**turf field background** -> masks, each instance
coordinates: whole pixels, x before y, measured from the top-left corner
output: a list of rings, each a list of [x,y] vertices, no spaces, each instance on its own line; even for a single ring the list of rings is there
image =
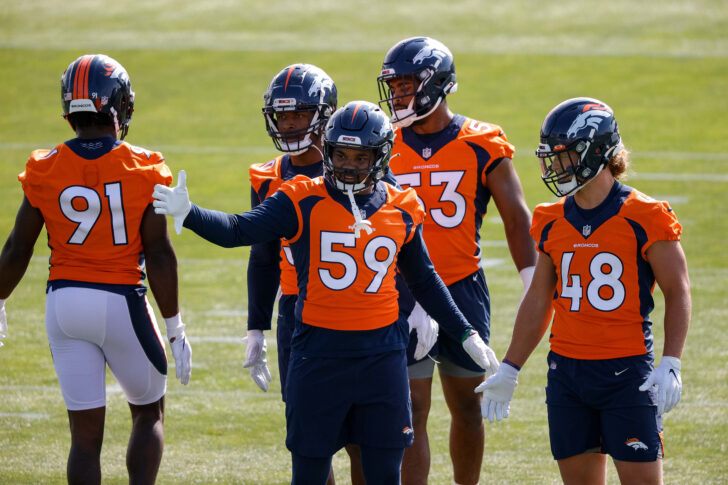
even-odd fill
[[[163,152],[174,173],[185,168],[192,200],[202,206],[234,212],[249,209],[248,166],[276,156],[260,114],[263,92],[274,73],[294,62],[312,62],[327,71],[338,85],[340,106],[353,99],[378,100],[376,77],[387,48],[406,36],[425,34],[443,41],[454,52],[460,90],[448,100],[453,111],[501,125],[516,148],[515,162],[530,207],[553,198],[541,182],[534,152],[543,115],[563,99],[585,95],[599,98],[614,107],[626,146],[632,151],[633,170],[627,183],[655,197],[670,201],[684,228],[683,243],[689,263],[693,300],[692,324],[683,358],[683,400],[665,419],[665,483],[727,483],[725,458],[728,428],[728,264],[723,249],[728,230],[724,209],[728,203],[728,9],[725,1],[565,2],[396,2],[374,1],[264,2],[221,0],[188,2],[5,0],[0,7],[0,237],[6,240],[23,194],[17,179],[32,148],[49,148],[74,135],[61,116],[59,77],[68,64],[81,54],[103,52],[119,60],[128,70],[137,96],[128,142]],[[284,408],[280,400],[274,332],[268,332],[273,380],[269,393],[261,393],[241,366],[246,309],[245,275],[248,249],[219,249],[186,232],[172,238],[179,258],[181,307],[193,351],[193,376],[186,388],[173,378],[168,383],[165,452],[158,483],[282,484],[290,480],[290,459],[284,444]],[[66,413],[53,368],[44,329],[44,292],[49,251],[42,233],[27,274],[7,303],[9,334],[0,356],[0,483],[64,483],[69,437]],[[508,420],[488,426],[481,483],[559,483],[558,469],[549,452],[544,395],[546,342],[542,342],[522,372]],[[492,203],[483,227],[486,273],[493,301],[492,346],[501,357],[508,343],[522,285],[509,256],[496,208]],[[102,460],[104,483],[127,483],[124,457],[130,424],[128,408],[116,381],[109,374],[107,423]],[[429,426],[432,455],[431,484],[452,483],[447,441],[449,416],[436,380]],[[659,358],[662,344],[662,294],[655,290],[654,335]],[[334,462],[338,483],[348,483],[348,459],[340,452]],[[617,483],[616,471],[610,464],[609,483]]]

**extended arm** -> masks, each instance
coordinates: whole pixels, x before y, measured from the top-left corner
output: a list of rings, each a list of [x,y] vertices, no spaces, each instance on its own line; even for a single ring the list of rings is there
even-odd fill
[[[175,227],[179,226],[181,231],[182,224],[207,240],[222,247],[237,247],[294,236],[298,228],[298,222],[293,202],[281,192],[278,192],[254,209],[242,214],[231,214],[202,208],[190,203],[184,171],[179,171],[177,187],[172,188],[159,184],[155,185],[153,196],[156,199],[153,204],[157,214],[165,214],[174,218]]]

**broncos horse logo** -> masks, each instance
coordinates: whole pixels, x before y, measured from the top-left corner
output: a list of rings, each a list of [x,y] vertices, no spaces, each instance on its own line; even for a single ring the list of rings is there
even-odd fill
[[[413,64],[419,64],[423,63],[426,59],[435,58],[437,59],[434,64],[436,68],[442,60],[447,57],[447,53],[439,49],[436,46],[428,45],[421,49],[413,58]]]
[[[636,438],[631,438],[626,441],[625,444],[626,445],[634,449],[635,451],[640,450],[648,450],[648,446]]]
[[[587,127],[591,127],[595,130],[599,128],[599,126],[603,119],[611,117],[613,115],[606,110],[592,109],[579,115],[574,121],[567,132],[567,138],[575,138],[578,132]]]
[[[314,96],[318,95],[320,99],[324,99],[327,88],[330,92],[333,88],[333,80],[327,76],[322,73],[313,72],[314,78],[309,89],[308,94],[310,96]]]

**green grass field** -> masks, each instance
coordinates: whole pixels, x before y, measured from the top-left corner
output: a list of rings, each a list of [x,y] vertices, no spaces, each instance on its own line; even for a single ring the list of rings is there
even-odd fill
[[[202,206],[235,212],[249,208],[248,166],[276,156],[260,114],[263,92],[274,73],[292,62],[311,62],[325,69],[337,83],[340,105],[353,99],[377,100],[376,76],[387,48],[406,36],[424,34],[443,40],[454,52],[460,89],[449,101],[452,110],[502,126],[517,149],[515,161],[530,208],[552,198],[541,182],[534,152],[543,115],[562,99],[584,95],[600,98],[614,107],[626,146],[632,151],[633,172],[627,183],[650,195],[670,201],[684,227],[683,242],[690,269],[693,300],[692,324],[683,358],[683,401],[665,418],[665,482],[676,484],[727,483],[728,387],[728,261],[722,248],[728,233],[728,221],[722,211],[728,204],[728,10],[724,0],[628,2],[505,2],[345,2],[162,1],[144,2],[5,0],[0,8],[0,184],[0,239],[6,240],[23,194],[17,179],[32,148],[48,148],[74,135],[60,115],[59,75],[80,54],[105,52],[126,66],[138,97],[128,142],[163,152],[172,171],[187,170],[191,199]],[[276,364],[270,366],[275,378],[267,395],[259,391],[242,366],[246,303],[245,278],[248,250],[216,248],[187,232],[173,238],[179,260],[181,305],[193,351],[193,377],[188,387],[171,378],[168,384],[165,453],[158,482],[163,484],[202,483],[281,484],[290,481],[290,458],[284,444],[285,424]],[[49,252],[42,234],[26,276],[7,303],[9,334],[0,356],[0,483],[65,483],[65,462],[70,441],[65,408],[56,380],[44,330],[44,292]],[[544,399],[546,341],[542,343],[523,371],[508,421],[488,426],[481,484],[559,483],[558,469],[550,456]],[[484,225],[486,271],[493,302],[492,347],[501,357],[509,341],[521,284],[511,261],[495,206],[491,206]],[[128,408],[115,380],[109,374],[107,423],[102,460],[104,483],[127,483],[124,457],[130,424]],[[433,484],[452,483],[447,437],[450,418],[436,381],[429,426]],[[656,289],[655,334],[659,358],[662,340],[662,296]],[[341,451],[334,460],[338,483],[348,483],[348,459]],[[277,361],[271,332],[269,362]],[[610,464],[609,483],[617,483],[616,471]]]

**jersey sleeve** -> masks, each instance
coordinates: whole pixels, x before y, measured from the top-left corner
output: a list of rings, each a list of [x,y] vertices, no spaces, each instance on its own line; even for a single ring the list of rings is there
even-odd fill
[[[548,237],[548,232],[553,222],[556,218],[552,210],[553,204],[540,204],[535,209],[533,214],[531,226],[529,232],[536,245],[537,250],[546,254],[544,247],[544,243]]]
[[[33,207],[38,208],[38,194],[43,190],[42,179],[45,169],[49,164],[48,160],[57,155],[57,149],[52,150],[36,150],[32,152],[26,164],[25,170],[17,176],[20,182],[25,196]]]
[[[661,201],[656,201],[650,204],[641,222],[647,234],[647,241],[641,250],[644,257],[647,250],[652,244],[658,241],[679,241],[681,236],[682,226],[678,221],[676,215],[667,202]]]
[[[515,152],[515,148],[512,144],[508,142],[507,138],[502,128],[498,125],[488,124],[487,129],[480,138],[479,144],[486,150],[489,156],[488,160],[485,164],[482,174],[483,178],[501,162],[503,158],[507,158],[512,159]]]

